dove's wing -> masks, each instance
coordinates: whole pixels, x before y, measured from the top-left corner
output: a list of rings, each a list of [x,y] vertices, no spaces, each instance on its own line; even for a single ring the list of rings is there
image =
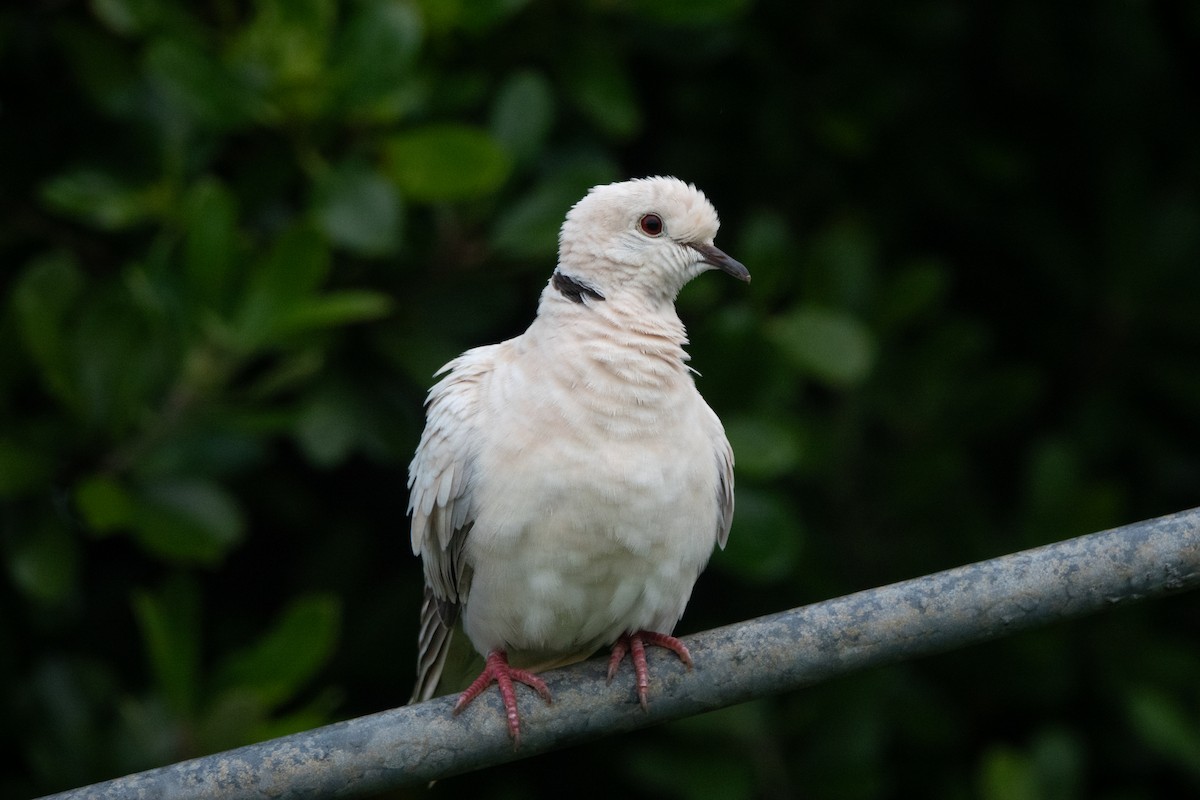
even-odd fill
[[[430,391],[427,403],[427,423],[409,472],[411,540],[414,553],[422,557],[425,581],[418,655],[418,678],[412,701],[432,698],[442,671],[457,615],[469,589],[470,571],[463,561],[463,547],[477,512],[471,497],[475,479],[475,462],[479,440],[481,383],[493,368],[496,345],[472,349],[445,366],[439,373],[448,372]]]
[[[725,434],[724,429],[717,415],[706,404],[711,431],[711,438],[715,446],[715,464],[717,471],[717,521],[716,540],[721,550],[725,547],[732,524],[734,512],[734,457],[731,446]]]

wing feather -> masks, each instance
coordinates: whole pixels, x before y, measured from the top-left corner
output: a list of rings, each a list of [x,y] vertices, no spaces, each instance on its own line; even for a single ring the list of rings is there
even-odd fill
[[[716,494],[717,510],[717,525],[716,536],[718,547],[725,549],[734,516],[734,457],[731,446],[725,434],[724,429],[717,415],[709,409],[711,420],[715,425],[713,440],[715,448],[715,464],[717,471],[717,490]]]
[[[470,492],[480,430],[478,415],[482,383],[493,368],[496,345],[468,351],[438,371],[445,376],[430,390],[426,405],[427,423],[409,471],[412,552],[422,558],[425,582],[418,647],[417,681],[412,700],[427,700],[435,691],[444,666],[458,612],[469,591],[470,570],[463,562],[464,545],[476,515]]]

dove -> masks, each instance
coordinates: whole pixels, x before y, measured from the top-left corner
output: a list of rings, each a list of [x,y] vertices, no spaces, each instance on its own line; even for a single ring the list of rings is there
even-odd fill
[[[426,424],[408,473],[412,549],[422,560],[425,583],[414,703],[433,697],[457,623],[485,661],[482,673],[457,699],[455,715],[496,682],[513,746],[520,746],[520,722],[516,684],[526,684],[549,703],[552,697],[538,672],[584,659],[610,646],[609,682],[629,654],[639,701],[646,708],[650,682],[645,647],[665,647],[691,669],[692,659],[683,643],[671,635],[714,548],[725,546],[734,512],[734,457],[720,420],[698,392],[688,362],[686,330],[673,305],[678,293],[692,278],[714,268],[749,283],[748,268],[715,246],[719,217],[703,192],[675,177],[648,177],[594,187],[570,209],[560,230],[558,263],[541,293],[535,319],[524,333],[505,341],[468,350],[439,370],[426,402]]]

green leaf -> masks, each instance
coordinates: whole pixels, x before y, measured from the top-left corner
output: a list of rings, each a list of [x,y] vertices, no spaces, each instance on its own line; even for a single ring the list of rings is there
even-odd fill
[[[431,125],[392,137],[385,145],[389,173],[408,197],[417,202],[430,202],[462,200],[484,196],[496,190],[508,176],[510,169],[510,158],[490,136],[479,129],[464,125],[443,124]]]
[[[68,532],[48,517],[32,534],[15,546],[8,557],[8,569],[14,584],[28,597],[42,603],[56,604],[64,601],[75,588],[78,574],[79,554],[76,544]]]
[[[64,214],[103,230],[118,230],[128,228],[145,220],[157,211],[159,206],[158,191],[153,187],[138,187],[130,185],[101,170],[88,167],[80,167],[50,179],[40,187],[41,200],[52,210]]]
[[[872,151],[874,144],[873,137],[875,132],[871,121],[860,112],[834,109],[828,109],[814,114],[812,121],[813,134],[824,147],[843,158],[854,159],[860,158]]]
[[[729,419],[725,424],[726,433],[736,455],[736,466],[738,473],[762,479],[774,478],[794,470],[801,459],[801,444],[797,431],[778,421],[759,416],[742,416]]]
[[[502,22],[516,14],[532,2],[532,0],[470,0],[464,4],[466,13],[460,18],[460,23],[466,29],[476,34],[484,34],[491,31]]]
[[[265,431],[244,427],[236,411],[230,410],[228,414],[192,420],[189,424],[175,430],[172,435],[150,444],[137,459],[137,475],[144,480],[183,475],[202,475],[208,478],[234,478],[260,465],[263,460],[266,443]]]
[[[1081,471],[1080,460],[1075,443],[1058,439],[1050,439],[1032,443],[1029,447],[1029,462],[1026,479],[1026,493],[1031,512],[1035,515],[1052,515],[1063,510],[1064,505],[1073,510],[1083,487],[1084,481]],[[1061,519],[1055,519],[1055,523],[1061,523]]]
[[[133,519],[136,505],[134,500],[126,489],[111,477],[96,475],[84,479],[75,488],[75,504],[90,528],[97,533],[106,533],[129,526]]]
[[[920,260],[906,265],[891,280],[880,298],[879,320],[881,325],[891,328],[931,320],[948,293],[950,282],[949,273],[944,264],[935,260]]]
[[[328,244],[322,235],[309,225],[300,225],[289,230],[280,236],[266,257],[252,265],[252,271],[234,329],[237,343],[246,350],[252,350],[271,342],[279,336],[284,319],[296,314],[303,305],[311,300],[328,273],[331,261]]]
[[[44,491],[54,471],[51,455],[47,453],[44,446],[3,438],[0,442],[0,498],[10,498],[36,490]]]
[[[386,315],[391,309],[391,299],[383,293],[366,290],[345,290],[334,292],[299,303],[279,322],[280,333],[289,334],[321,328],[333,327],[379,318]]]
[[[1155,688],[1140,687],[1131,692],[1126,701],[1128,713],[1138,737],[1147,747],[1174,765],[1191,774],[1195,778],[1200,778],[1200,722],[1194,708],[1190,714],[1185,711],[1186,705]]]
[[[1081,789],[1084,784],[1085,748],[1081,740],[1081,734],[1065,729],[1050,728],[1042,730],[1031,743],[1030,754],[1039,782],[1040,796],[1048,798],[1077,798],[1085,796]]]
[[[819,380],[840,388],[849,388],[861,383],[869,374],[874,364],[876,345],[871,332],[857,319],[845,313],[834,310],[806,307],[768,323],[768,336],[797,368]]]
[[[584,48],[573,56],[567,67],[568,97],[595,126],[615,139],[624,140],[631,138],[640,130],[642,123],[641,115],[633,89],[618,50],[608,46]]]
[[[18,279],[12,293],[12,300],[19,333],[26,349],[38,367],[42,380],[53,394],[70,408],[79,403],[78,391],[74,378],[74,365],[67,333],[69,319],[75,312],[78,301],[85,287],[85,278],[71,256],[56,254],[33,261]]]
[[[258,742],[313,729],[327,724],[341,705],[343,692],[333,687],[322,690],[314,697],[299,708],[266,720],[254,731],[251,742]]]
[[[166,110],[186,122],[218,129],[236,129],[247,125],[256,119],[269,116],[265,104],[239,78],[216,59],[193,42],[169,39],[158,39],[150,44],[145,54],[145,71],[166,103]]]
[[[148,29],[159,17],[159,3],[154,0],[91,0],[89,4],[92,11],[105,25],[116,33],[128,36],[140,33]]]
[[[251,284],[251,291],[267,292],[286,301],[306,296],[316,291],[328,276],[331,263],[328,247],[323,237],[311,225],[301,224],[289,229],[277,238],[267,258],[257,270]]]
[[[729,20],[744,10],[750,0],[655,0],[655,2],[640,5],[639,9],[648,19],[668,24],[697,28],[718,25]]]
[[[726,759],[699,757],[688,749],[660,745],[636,749],[628,758],[624,766],[634,784],[655,797],[718,797],[727,800],[748,800],[756,796],[756,779],[752,762],[747,759]]]
[[[530,70],[521,70],[510,76],[499,89],[493,106],[490,123],[490,129],[494,139],[520,162],[530,162],[541,154],[546,139],[554,120],[554,101],[552,89],[548,81],[541,73]]]
[[[412,103],[413,90],[409,79],[423,36],[423,24],[420,15],[409,4],[375,0],[355,4],[334,48],[333,69],[339,88],[339,101],[348,113],[380,121],[393,121],[402,115]]]
[[[63,19],[55,26],[59,47],[58,55],[69,62],[74,80],[98,108],[112,117],[126,117],[136,111],[144,94],[144,85],[140,84],[140,69],[133,51],[127,44],[99,27],[82,22],[73,23]]]
[[[274,628],[253,645],[226,657],[216,671],[215,684],[223,690],[250,690],[267,708],[274,708],[289,700],[321,668],[332,653],[338,636],[341,606],[335,596],[322,594],[302,597],[292,602]]]
[[[819,232],[813,241],[809,252],[802,296],[814,303],[861,311],[866,308],[875,286],[878,255],[873,231],[856,219],[850,218],[835,222]]]
[[[1040,796],[1035,773],[1029,757],[1015,749],[1005,746],[994,746],[986,754],[978,776],[978,796],[984,800],[1023,800]]]
[[[262,400],[297,388],[307,383],[322,369],[326,362],[326,352],[320,345],[290,349],[284,353],[256,380],[247,389],[247,395],[254,400]]]
[[[381,256],[393,252],[398,245],[402,220],[402,204],[395,186],[365,165],[350,162],[328,176],[318,185],[314,203],[316,220],[331,241],[363,256]]]
[[[794,227],[780,214],[773,211],[758,211],[751,214],[742,225],[735,249],[731,254],[748,266],[753,275],[754,297],[761,303],[769,303],[772,298],[789,299],[798,294],[797,271],[791,268],[798,246],[793,237]]]
[[[337,16],[337,0],[260,0],[254,4],[255,14],[251,22],[240,29],[228,52],[233,74],[251,76],[281,119],[313,119],[323,112],[333,87],[328,77],[327,55]]]
[[[121,766],[116,771],[132,772],[174,762],[181,754],[195,747],[192,721],[182,718],[171,710],[159,692],[148,692],[136,697],[115,689],[108,696],[123,695],[115,704],[116,717],[111,727],[89,739],[93,743],[103,737],[111,743],[113,761]]]
[[[524,259],[553,258],[557,250],[558,231],[568,210],[593,186],[612,182],[618,178],[618,168],[605,157],[586,156],[551,166],[547,177],[529,192],[510,204],[498,217],[491,232],[491,244],[499,252],[510,257]]]
[[[79,408],[83,421],[90,426],[102,426],[114,435],[123,435],[140,421],[148,408],[164,389],[177,364],[176,339],[165,330],[167,323],[160,315],[141,309],[124,284],[109,283],[88,300],[71,324],[73,360],[80,401]]]
[[[739,485],[737,489],[735,516],[730,538],[725,550],[714,557],[714,565],[751,583],[766,583],[784,580],[794,571],[802,547],[803,531],[795,512],[778,494],[763,491],[750,486]]]
[[[296,438],[308,458],[315,464],[322,467],[331,467],[343,461],[358,441],[360,432],[360,413],[354,396],[347,392],[330,389],[318,393],[300,412],[296,425]]]
[[[539,186],[510,205],[498,217],[492,230],[492,244],[497,252],[518,259],[552,258],[557,250],[557,237],[565,215],[573,203],[582,195],[557,183]]]
[[[281,716],[273,716],[257,690],[245,687],[234,687],[220,691],[206,707],[193,728],[196,749],[200,752],[218,752],[312,729],[328,723],[340,700],[339,693],[332,690],[324,690],[302,707]]]
[[[148,661],[157,688],[173,712],[184,719],[191,719],[197,707],[199,691],[200,651],[200,602],[197,588],[191,580],[178,576],[165,583],[157,593],[137,589],[132,596],[133,610],[141,631]]]
[[[13,721],[29,720],[27,727],[23,727],[18,752],[27,757],[29,766],[43,786],[77,786],[94,780],[100,763],[96,743],[103,739],[108,715],[101,707],[104,698],[110,698],[119,693],[109,664],[84,656],[75,648],[52,653],[39,648],[29,651],[27,672],[14,674],[14,679],[20,681],[20,702],[10,706]],[[6,769],[5,789],[17,785],[7,777],[13,773]],[[28,715],[35,709],[38,716],[36,725]],[[34,792],[17,789],[16,796],[24,796]],[[21,663],[12,657],[8,663],[14,666]]]
[[[183,265],[187,279],[188,293],[183,299],[193,309],[207,307],[222,311],[233,288],[239,251],[236,198],[218,179],[209,178],[200,181],[193,187],[184,203],[183,220],[186,230],[183,252]]]
[[[432,32],[445,35],[456,29],[466,31],[475,36],[480,36],[489,32],[497,25],[529,4],[530,0],[417,0],[422,16]]]
[[[274,81],[284,83],[312,78],[325,68],[324,57],[330,34],[336,22],[337,8],[335,0],[260,0],[255,5],[255,14],[252,20],[240,30],[238,39],[233,48],[236,57],[259,69],[267,72]]]
[[[131,521],[135,535],[147,550],[168,560],[183,563],[213,564],[240,541],[244,527],[241,511],[232,497],[216,484],[200,479],[179,479],[148,484],[136,496],[136,505]]]
[[[216,752],[248,745],[260,740],[257,735],[269,717],[269,710],[257,692],[239,686],[216,693],[215,697],[206,703],[196,723],[194,731],[197,747],[203,752]]]

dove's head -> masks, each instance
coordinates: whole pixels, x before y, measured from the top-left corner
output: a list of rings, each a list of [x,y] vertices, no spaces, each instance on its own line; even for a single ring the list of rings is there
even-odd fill
[[[713,245],[719,222],[715,209],[700,190],[673,177],[651,177],[595,187],[569,211],[560,233],[560,251],[556,280],[570,279],[575,289],[595,298],[621,292],[634,292],[655,303],[672,302],[681,288],[697,274],[717,268],[745,282],[751,279],[746,267]]]

